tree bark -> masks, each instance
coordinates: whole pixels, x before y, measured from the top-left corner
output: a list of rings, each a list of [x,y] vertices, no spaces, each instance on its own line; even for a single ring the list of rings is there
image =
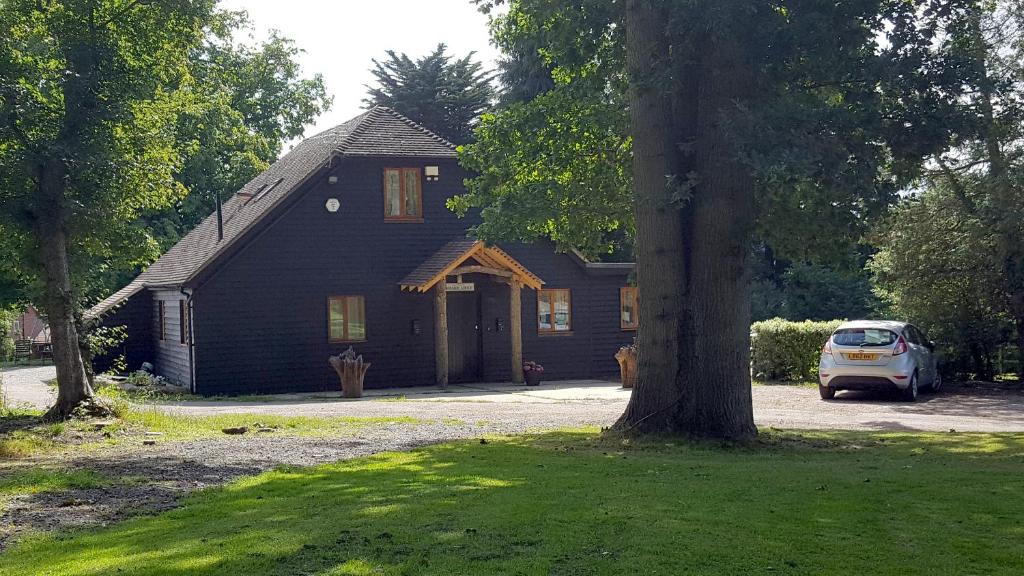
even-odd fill
[[[680,288],[683,283],[683,271],[680,210],[673,202],[669,179],[675,172],[670,91],[654,77],[658,62],[664,62],[670,54],[665,31],[665,13],[657,3],[647,0],[629,0],[626,4],[626,32],[627,68],[630,78],[630,117],[633,142],[634,202],[636,233],[635,241],[640,325],[637,334],[638,379],[625,412],[614,427],[623,431],[670,431],[674,429],[674,415],[682,393],[679,387],[680,352],[679,339],[681,307]]]
[[[638,334],[639,382],[616,429],[627,431],[680,433],[693,436],[744,439],[755,436],[749,375],[750,277],[748,260],[754,224],[754,181],[750,170],[742,165],[726,120],[739,111],[736,102],[746,100],[756,89],[756,74],[731,30],[707,31],[696,43],[669,42],[665,25],[668,19],[653,3],[636,0],[627,3],[626,30],[634,161],[634,183],[637,236],[637,274],[640,291],[640,328]],[[655,85],[644,82],[646,71],[665,68],[662,62],[672,45],[672,81]],[[666,185],[667,175],[674,175],[677,183],[690,183],[671,191]],[[684,205],[681,210],[671,202],[675,191]],[[668,200],[661,210],[650,198]],[[689,174],[696,173],[696,181],[689,182]]]
[[[51,340],[58,384],[58,395],[55,405],[47,412],[46,417],[52,419],[63,419],[68,417],[76,407],[93,397],[93,391],[88,381],[79,345],[79,338],[75,322],[75,302],[72,290],[68,262],[68,244],[63,215],[67,169],[60,160],[50,159],[41,167],[38,194],[39,204],[36,214],[36,235],[43,266],[46,289],[44,305],[51,333]]]
[[[686,256],[686,281],[682,370],[680,374],[681,386],[686,392],[680,407],[679,426],[692,435],[741,439],[756,436],[752,410],[750,371],[750,276],[749,263],[754,225],[754,179],[750,169],[739,162],[739,153],[730,129],[724,124],[740,113],[736,102],[748,101],[756,85],[756,76],[735,35],[726,29],[707,35],[699,65],[697,137],[695,148],[695,166],[699,179],[684,215],[683,244]]]

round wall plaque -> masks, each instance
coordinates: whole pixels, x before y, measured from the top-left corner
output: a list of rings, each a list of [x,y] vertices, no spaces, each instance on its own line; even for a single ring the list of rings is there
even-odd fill
[[[328,212],[334,213],[338,211],[340,207],[340,201],[336,198],[329,198],[326,202],[325,206]]]

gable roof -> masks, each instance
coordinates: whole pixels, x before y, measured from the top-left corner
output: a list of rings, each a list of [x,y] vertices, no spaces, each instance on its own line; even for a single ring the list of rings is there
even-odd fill
[[[349,157],[393,156],[435,158],[456,158],[456,148],[454,144],[389,108],[378,106],[344,123],[305,139],[271,165],[268,169],[254,178],[222,205],[223,223],[223,239],[219,241],[216,211],[210,215],[127,286],[96,305],[85,314],[89,318],[98,317],[146,287],[179,286],[187,282],[214,260],[309,178],[336,156]]]
[[[486,267],[507,270],[510,275],[520,280],[524,285],[537,290],[544,284],[542,280],[505,252],[496,246],[486,246],[483,241],[467,238],[460,238],[451,241],[435,253],[399,282],[403,290],[426,292],[465,262],[472,257]]]

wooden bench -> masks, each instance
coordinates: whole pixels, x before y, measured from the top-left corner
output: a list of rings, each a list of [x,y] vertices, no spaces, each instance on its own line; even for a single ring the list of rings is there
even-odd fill
[[[30,358],[32,354],[33,346],[32,340],[26,339],[20,339],[15,341],[15,359]]]

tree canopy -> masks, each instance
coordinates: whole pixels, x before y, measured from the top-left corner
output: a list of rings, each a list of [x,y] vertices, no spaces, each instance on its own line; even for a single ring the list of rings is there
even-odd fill
[[[172,210],[189,213],[185,201],[190,188],[199,193],[230,189],[256,173],[279,152],[282,138],[299,135],[302,125],[327,105],[320,78],[299,79],[294,59],[297,49],[288,41],[275,36],[251,49],[230,43],[230,33],[244,24],[244,16],[217,11],[213,0],[177,0],[153,3],[118,0],[8,1],[0,14],[0,253],[0,277],[5,299],[30,299],[46,313],[51,331],[60,394],[51,415],[64,416],[92,395],[80,349],[85,340],[78,321],[81,305],[98,283],[108,286],[112,274],[148,264],[160,253],[163,239],[175,237],[186,224],[158,216]]]
[[[475,53],[471,52],[463,57],[455,59],[447,53],[447,46],[442,43],[431,53],[415,60],[406,55],[389,50],[385,60],[373,60],[374,67],[370,70],[376,79],[376,86],[367,86],[368,95],[364,102],[367,106],[380,105],[389,107],[436,132],[456,144],[464,144],[472,139],[473,130],[481,115],[493,105],[495,94],[491,81],[491,73],[485,70],[480,62],[473,60]]]
[[[479,206],[485,219],[477,232],[491,239],[548,236],[564,245],[596,252],[611,249],[611,231],[622,226],[635,239],[643,323],[639,331],[640,382],[619,427],[742,436],[752,433],[747,362],[752,247],[763,244],[792,261],[856,261],[864,231],[920,172],[924,158],[941,150],[959,125],[955,95],[964,59],[952,50],[945,31],[962,24],[974,5],[970,2],[799,1],[776,4],[666,1],[586,2],[571,6],[549,0],[514,0],[493,25],[504,45],[536,46],[552,71],[553,88],[530,100],[512,105],[483,120],[476,143],[464,148],[463,163],[481,172],[455,207]],[[577,121],[580,106],[607,107],[600,130]],[[597,179],[574,181],[589,162]],[[612,153],[611,141],[629,151]],[[617,134],[619,138],[594,138],[593,134]],[[502,146],[515,148],[504,155],[495,152]],[[617,172],[601,164],[620,163]]]

